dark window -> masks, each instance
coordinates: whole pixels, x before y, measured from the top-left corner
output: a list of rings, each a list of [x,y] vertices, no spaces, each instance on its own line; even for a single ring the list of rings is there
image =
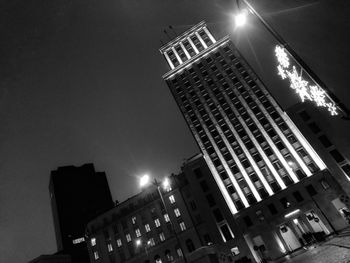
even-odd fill
[[[290,207],[291,204],[290,203],[286,197],[284,197],[280,199],[280,201],[283,207],[286,208]]]
[[[245,169],[246,168],[250,167],[250,164],[248,160],[246,159],[245,159],[242,161],[241,162]]]
[[[195,172],[196,178],[200,178],[204,176],[203,175],[200,169],[201,168],[197,168],[193,170],[194,174]]]
[[[236,192],[233,186],[231,185],[227,187],[228,190],[230,194],[232,194]]]
[[[288,139],[290,142],[290,143],[294,143],[297,142],[296,137],[295,139],[294,135],[290,135],[289,134]]]
[[[226,172],[225,171],[221,171],[223,172],[220,172],[220,176],[222,180],[224,180],[228,179],[228,176]]]
[[[326,190],[330,188],[330,186],[326,180],[321,180],[320,182],[323,188]]]
[[[276,144],[276,145],[279,150],[283,150],[285,148],[282,142],[280,141],[279,140]]]
[[[200,182],[200,186],[201,186],[203,192],[207,192],[209,190],[209,186],[207,184],[205,180],[204,180]]]
[[[210,194],[206,195],[206,198],[210,207],[217,205],[216,204],[214,197]]]
[[[340,154],[338,150],[334,149],[335,150],[331,150],[330,153],[335,160],[335,161],[339,163],[345,160],[343,156]]]
[[[316,134],[322,130],[317,126],[315,122],[311,122],[313,123],[308,124],[309,128],[313,131],[312,132]]]
[[[299,114],[302,119],[302,120],[307,121],[311,118],[309,114],[304,110],[299,113]]]
[[[253,223],[250,218],[249,216],[245,216],[244,215],[243,220],[245,223],[247,227],[249,227],[253,225]]]
[[[274,204],[270,203],[272,204],[270,204],[267,206],[272,215],[279,213],[278,212]]]
[[[252,156],[256,163],[257,162],[258,162],[262,160],[261,156],[259,155],[261,154],[256,153]]]
[[[342,166],[343,171],[348,175],[346,176],[349,176],[350,178],[350,165],[348,164],[346,164]]]
[[[251,194],[249,194],[248,193],[247,198],[249,204],[253,204],[257,202],[256,198]]]
[[[192,210],[194,211],[198,208],[197,207],[194,201],[190,201],[190,205]]]
[[[318,171],[320,169],[313,163],[309,163],[308,166],[312,173],[313,172],[314,173]]]
[[[298,170],[294,171],[296,172],[298,179],[300,179],[300,180],[306,177],[306,175],[302,172],[304,171]]]
[[[326,135],[321,135],[319,138],[319,139],[323,146],[327,148],[333,145],[331,144],[333,143],[331,143]]]
[[[274,193],[276,193],[280,191],[281,189],[281,187],[275,182],[273,182],[270,184]]]
[[[235,203],[235,205],[238,211],[242,210],[243,208],[244,210],[244,206],[243,203],[239,200],[238,199]]]
[[[186,241],[186,245],[188,252],[193,252],[195,249],[195,247],[191,239],[187,239]]]
[[[208,244],[212,242],[211,239],[210,235],[209,234],[205,234],[203,237],[206,245],[207,244]]]
[[[313,196],[317,194],[317,192],[315,188],[310,184],[309,186],[308,184],[305,188],[310,196]]]
[[[223,224],[225,225],[220,226],[220,229],[225,239],[225,241],[228,241],[233,239],[233,237],[230,230],[229,231],[229,226],[228,228],[227,224]]]
[[[219,209],[214,209],[213,212],[215,218],[217,222],[220,222],[224,220],[224,218],[222,214]]]
[[[268,147],[264,149],[265,152],[267,156],[271,156],[273,153],[270,147]]]
[[[300,193],[299,191],[295,191],[294,193],[293,191],[293,195],[297,202],[302,202],[304,199]]]

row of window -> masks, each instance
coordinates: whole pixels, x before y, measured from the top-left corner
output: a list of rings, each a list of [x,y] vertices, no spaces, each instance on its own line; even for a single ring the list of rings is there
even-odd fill
[[[199,34],[194,33],[190,35],[187,39],[182,41],[181,44],[179,42],[175,47],[174,45],[174,50],[170,49],[171,50],[166,51],[166,53],[171,61],[175,68],[176,67],[189,59],[186,54],[186,53],[191,57],[195,56],[197,52],[200,52],[213,43],[212,41],[203,29],[202,29],[197,32]],[[202,42],[203,40],[204,44]],[[178,58],[179,56],[180,60]]]
[[[279,199],[281,206],[285,209],[287,209],[291,207],[292,203],[292,201],[287,197],[283,197]],[[298,203],[302,202],[304,201],[304,197],[302,195],[299,191],[295,191],[293,192],[292,193],[293,199]],[[312,197],[317,194],[317,191],[312,184],[308,184],[310,185],[305,186],[305,189],[310,196]],[[276,207],[274,203],[269,203],[267,207],[271,215],[275,215],[279,213],[280,212]],[[251,227],[254,224],[251,218],[247,215],[242,218],[247,227]],[[255,214],[258,221],[264,221],[265,217],[262,210],[257,210]],[[327,181],[323,180],[320,181],[320,182],[322,186],[325,190],[329,188],[331,188],[330,187]]]
[[[299,114],[299,115],[303,121],[307,122],[307,124],[311,131],[316,135],[318,135],[318,139],[324,147],[329,149],[329,153],[336,162],[341,165],[341,167],[344,172],[347,176],[350,181],[350,166],[346,161],[346,160],[342,154],[336,149],[334,149],[333,144],[328,138],[325,134],[320,134],[322,131],[317,124],[313,121],[312,120],[311,116],[308,114],[306,110],[302,110]]]
[[[90,243],[93,248],[95,248],[94,253],[94,258],[97,259],[100,257],[96,248],[97,242],[95,237],[94,237],[90,239]],[[142,244],[150,247],[152,247],[156,245],[155,239],[152,237],[153,238],[149,238],[145,244]],[[112,244],[109,238],[106,243],[107,249],[109,253],[112,253],[114,249]],[[161,232],[157,234],[160,242],[164,242],[166,239],[165,233]],[[121,248],[123,244],[121,238],[117,238],[116,240],[116,244],[118,248]],[[179,222],[179,226],[182,232],[186,230],[186,226],[184,222]],[[143,245],[140,243],[140,239],[136,239],[134,243],[135,250],[138,246]],[[125,237],[127,242],[129,243],[133,240],[130,234],[126,234]],[[139,229],[137,229],[136,232],[136,237],[140,237],[141,235]],[[145,225],[145,228],[148,233],[150,230],[149,225]]]

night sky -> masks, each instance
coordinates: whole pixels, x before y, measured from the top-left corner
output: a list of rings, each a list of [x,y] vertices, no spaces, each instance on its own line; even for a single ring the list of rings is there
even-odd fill
[[[80,165],[93,161],[97,170],[106,172],[114,199],[122,200],[138,192],[138,177],[144,173],[160,178],[179,171],[183,160],[195,154],[199,151],[165,83],[160,77],[169,69],[159,52],[160,41],[168,41],[162,30],[171,24],[178,34],[204,19],[217,39],[229,33],[243,54],[282,105],[286,107],[298,101],[296,96],[276,74],[272,40],[253,18],[244,30],[234,30],[231,15],[234,10],[234,0],[60,0],[56,1],[38,0],[3,0],[0,4],[0,53],[0,236],[0,262],[26,262],[42,254],[56,253],[55,239],[48,188],[50,171],[64,165]],[[258,11],[282,35],[329,87],[346,103],[350,105],[348,78],[350,67],[349,57],[350,5],[348,0],[327,1],[295,0],[250,0]]]

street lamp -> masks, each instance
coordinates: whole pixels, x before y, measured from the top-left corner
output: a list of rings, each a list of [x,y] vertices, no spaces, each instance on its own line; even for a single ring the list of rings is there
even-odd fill
[[[178,244],[182,252],[183,258],[186,263],[188,262],[186,258],[185,254],[178,236],[176,231],[175,230],[174,226],[169,213],[165,202],[163,196],[160,184],[156,178],[153,178],[153,181],[147,173],[140,178],[140,187],[144,187],[150,183],[157,187],[157,190],[161,200],[163,206],[165,211],[169,216],[169,222],[171,226],[172,231],[174,234]],[[171,186],[169,178],[165,178],[162,182],[162,188],[166,190],[170,189],[171,191]]]
[[[265,28],[279,43],[275,49],[275,54],[279,63],[277,67],[278,71],[278,75],[280,75],[282,79],[288,79],[290,82],[290,87],[298,94],[302,101],[309,100],[314,102],[319,107],[323,107],[327,109],[331,115],[336,115],[341,114],[343,119],[350,120],[350,112],[347,108],[328,88],[321,80],[281,36],[262,18],[247,0],[241,0],[247,8],[241,9],[239,0],[236,0],[236,5],[241,12],[235,16],[236,27],[242,27],[246,22],[248,13],[251,13],[257,17],[260,22]],[[289,56],[294,60],[295,64],[290,63]]]
[[[149,259],[148,249],[147,251],[147,249],[150,244],[150,241],[145,242],[144,243],[140,237],[139,239],[137,239],[135,243],[137,247],[139,247],[143,245],[144,245],[145,250],[147,258]]]

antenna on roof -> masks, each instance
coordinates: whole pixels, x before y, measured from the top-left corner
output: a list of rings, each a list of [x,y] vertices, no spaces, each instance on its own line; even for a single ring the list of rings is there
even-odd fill
[[[176,32],[172,26],[170,25],[169,24],[169,29],[174,33],[176,37],[178,36]]]
[[[171,39],[171,38],[166,30],[163,31],[165,34],[169,39],[170,41]]]

